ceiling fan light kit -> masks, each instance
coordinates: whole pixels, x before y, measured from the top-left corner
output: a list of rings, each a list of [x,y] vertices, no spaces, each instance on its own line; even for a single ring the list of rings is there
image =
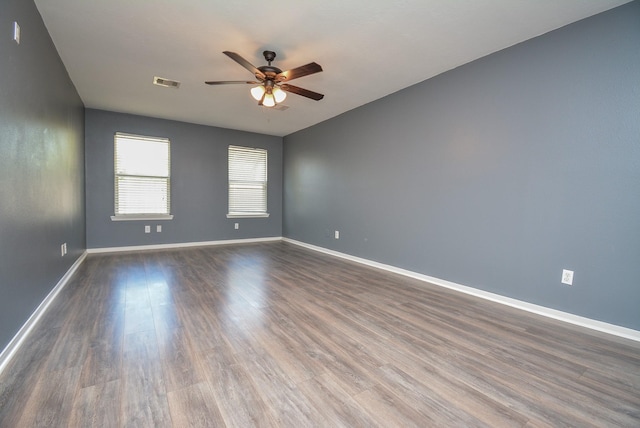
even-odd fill
[[[267,81],[263,84],[255,87],[250,90],[251,96],[257,101],[259,101],[259,105],[262,105],[266,107],[272,107],[286,99],[286,92],[276,86],[271,81]]]
[[[251,89],[250,92],[252,96],[256,101],[260,101],[263,97],[266,91],[265,87],[262,84]]]
[[[234,84],[259,84],[250,90],[251,96],[257,101],[259,106],[273,107],[285,100],[288,92],[303,96],[318,101],[322,99],[324,95],[299,87],[283,83],[284,81],[288,81],[322,71],[322,67],[318,64],[314,62],[290,70],[284,71],[270,64],[277,57],[274,51],[264,51],[263,55],[268,64],[264,66],[256,67],[238,54],[230,51],[224,51],[223,53],[254,74],[258,81],[206,81],[205,83],[209,85]]]
[[[287,96],[286,92],[281,89],[282,88],[275,86],[277,87],[273,88],[272,93],[275,99],[276,103],[280,103],[285,100]]]
[[[268,93],[265,93],[265,94],[259,105],[262,105],[266,107],[274,107],[276,104],[275,99],[272,94]]]

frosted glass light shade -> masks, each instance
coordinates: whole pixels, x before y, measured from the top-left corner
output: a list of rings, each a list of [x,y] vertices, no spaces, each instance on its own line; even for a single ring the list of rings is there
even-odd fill
[[[263,104],[266,107],[271,107],[275,106],[275,100],[273,94],[268,93],[264,95]]]
[[[275,87],[272,92],[275,99],[275,102],[280,103],[285,100],[287,95],[286,92],[278,87]]]
[[[265,93],[265,89],[263,85],[262,85],[254,87],[250,91],[252,96],[256,101],[260,101]]]

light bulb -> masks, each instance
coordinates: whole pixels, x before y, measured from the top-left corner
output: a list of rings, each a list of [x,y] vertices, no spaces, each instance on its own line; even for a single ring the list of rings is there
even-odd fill
[[[280,88],[276,86],[274,88],[272,92],[276,102],[280,103],[285,100],[287,95],[285,91]]]
[[[250,91],[252,96],[256,101],[260,101],[265,93],[265,89],[263,85],[262,85],[254,87]]]
[[[272,107],[276,105],[273,94],[269,93],[268,93],[264,95],[263,104],[266,107]]]

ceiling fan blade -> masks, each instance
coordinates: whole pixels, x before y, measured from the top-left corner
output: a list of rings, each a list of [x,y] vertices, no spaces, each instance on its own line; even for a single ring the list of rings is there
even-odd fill
[[[264,73],[237,53],[228,51],[222,52],[229,57],[248,70],[258,78],[263,79],[266,77]]]
[[[205,84],[212,85],[235,84],[258,84],[261,82],[253,81],[205,81]]]
[[[324,95],[319,93],[295,86],[287,84],[283,84],[279,86],[283,90],[289,92],[309,98],[318,101],[323,99]]]
[[[308,64],[282,72],[276,75],[275,80],[279,82],[282,81],[288,81],[305,76],[323,71],[321,66],[314,62]]]

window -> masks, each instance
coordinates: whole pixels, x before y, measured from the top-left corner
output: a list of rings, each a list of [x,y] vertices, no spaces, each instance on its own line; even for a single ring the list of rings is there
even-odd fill
[[[120,133],[116,133],[114,143],[115,157],[115,215],[111,220],[146,219],[171,219],[170,210],[170,143],[168,139],[132,135]]]
[[[228,183],[229,187],[228,196],[228,217],[268,217],[267,208],[267,150],[263,149],[234,146],[228,146]]]

